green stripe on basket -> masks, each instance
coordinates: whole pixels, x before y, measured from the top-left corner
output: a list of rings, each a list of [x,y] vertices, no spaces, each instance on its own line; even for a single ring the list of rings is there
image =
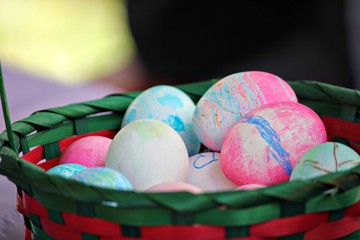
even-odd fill
[[[247,226],[239,226],[235,227],[225,227],[225,238],[234,238],[245,237],[249,236],[249,227]]]
[[[44,155],[45,159],[51,159],[56,158],[61,156],[61,154],[59,142],[51,142],[53,143],[49,143],[45,144],[43,149],[44,151]]]
[[[44,230],[33,224],[32,224],[33,240],[56,240],[56,239],[49,236]]]
[[[89,133],[88,126],[88,122],[87,124],[88,119],[86,118],[82,118],[78,119],[75,119],[74,122],[75,130],[75,134],[78,135]]]
[[[141,231],[140,227],[136,226],[132,226],[124,225],[125,224],[121,225],[122,236],[126,237],[139,238],[141,237]]]
[[[360,230],[358,230],[349,235],[338,239],[339,240],[359,240],[360,238]]]
[[[304,233],[299,233],[295,234],[287,236],[279,237],[278,240],[303,240],[305,235]]]
[[[98,240],[101,238],[97,235],[94,235],[85,233],[82,233],[82,240]]]
[[[48,215],[50,220],[51,220],[59,224],[62,224],[63,226],[64,223],[62,215],[60,211],[56,211],[51,209],[47,209]]]

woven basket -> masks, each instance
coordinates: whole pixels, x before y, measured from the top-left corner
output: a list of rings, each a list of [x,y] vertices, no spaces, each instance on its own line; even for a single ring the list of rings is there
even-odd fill
[[[8,177],[18,188],[17,209],[24,216],[25,230],[25,239],[62,239],[66,240],[87,239],[182,239],[186,240],[211,239],[360,239],[360,166],[346,172],[330,174],[311,180],[290,182],[252,191],[232,191],[212,193],[194,194],[186,192],[166,193],[141,193],[112,190],[91,186],[58,176],[45,174],[46,170],[58,164],[59,156],[74,141],[88,135],[114,136],[120,128],[122,117],[127,107],[140,92],[130,92],[122,94],[111,95],[97,100],[39,111],[26,118],[11,125],[12,131],[3,132],[0,138],[0,150],[1,156],[0,173]],[[289,82],[297,95],[300,102],[310,107],[320,115],[327,129],[329,141],[338,141],[348,145],[360,153],[360,92],[327,84],[310,81]],[[196,102],[216,80],[175,86],[186,92]],[[13,138],[13,148],[8,139],[9,132]],[[118,204],[107,204],[113,202]]]

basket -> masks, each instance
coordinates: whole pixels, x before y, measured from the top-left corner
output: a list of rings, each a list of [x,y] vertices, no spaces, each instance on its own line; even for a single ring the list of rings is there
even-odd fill
[[[185,192],[161,193],[148,193],[120,191],[94,187],[58,176],[45,174],[46,170],[58,164],[59,156],[74,141],[87,135],[112,136],[120,129],[122,117],[127,107],[140,92],[130,92],[106,96],[101,99],[38,111],[26,118],[12,124],[0,137],[0,152],[1,156],[0,173],[5,176],[17,186],[17,209],[24,217],[25,239],[62,239],[66,240],[89,239],[132,239],[182,239],[186,240],[223,239],[360,239],[360,166],[345,172],[330,174],[310,180],[289,182],[251,191],[231,191],[196,194]],[[320,115],[326,127],[329,141],[338,141],[348,145],[360,153],[360,91],[312,81],[289,81],[300,102],[310,107]],[[185,92],[196,102],[216,80],[186,84],[175,86]]]

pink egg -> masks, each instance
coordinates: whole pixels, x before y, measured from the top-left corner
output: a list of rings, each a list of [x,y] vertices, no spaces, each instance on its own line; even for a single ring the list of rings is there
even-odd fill
[[[97,167],[101,167],[105,166],[105,161],[108,150],[112,141],[112,139],[106,137],[100,136],[89,136],[80,139],[72,143],[65,151],[62,155],[58,164],[71,163],[81,164],[89,168]]]
[[[220,161],[224,174],[234,183],[238,185],[255,184],[270,185],[282,182],[288,181],[296,163],[305,152],[314,146],[326,142],[326,131],[324,125],[319,117],[313,110],[306,106],[295,102],[285,102],[281,103],[274,103],[265,105],[254,110],[240,120],[230,131],[224,140],[220,156]]]
[[[246,184],[248,185],[243,185],[236,188],[235,190],[253,190],[262,188],[267,187],[267,186],[259,184]]]
[[[293,90],[286,81],[275,75],[270,73],[257,71],[250,71],[246,72],[242,72],[230,75],[222,79],[208,89],[208,90],[201,98],[197,104],[194,113],[192,121],[194,130],[200,141],[207,147],[213,151],[219,152],[221,148],[224,137],[241,117],[245,115],[256,108],[269,103],[287,101],[292,101],[297,102],[297,98]]]
[[[202,193],[203,191],[199,188],[191,184],[190,184],[183,182],[163,182],[165,183],[160,183],[153,186],[147,189],[146,192],[176,192],[183,191],[190,192],[196,194]]]

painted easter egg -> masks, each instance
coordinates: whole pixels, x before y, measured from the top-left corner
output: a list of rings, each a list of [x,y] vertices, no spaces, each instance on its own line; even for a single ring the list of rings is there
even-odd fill
[[[230,75],[222,79],[209,88],[201,98],[197,104],[194,112],[193,121],[193,127],[196,134],[200,140],[205,146],[214,151],[219,152],[221,148],[223,140],[226,135],[234,125],[242,117],[256,108],[268,103],[287,101],[292,101],[297,102],[297,98],[293,90],[284,80],[277,76],[270,73],[255,71],[249,71]]]
[[[319,117],[313,110],[306,106],[299,103],[291,102],[283,102],[264,105],[252,111],[241,119],[230,131],[224,140],[220,155],[220,161],[224,174],[233,182],[238,185],[255,184],[270,185],[282,182],[288,181],[296,163],[305,152],[316,145],[326,142],[326,131],[323,123]]]
[[[128,179],[121,173],[115,170],[109,168],[103,167],[95,167],[93,168],[89,168],[79,172],[70,177],[71,179],[85,183],[89,185],[106,188],[129,191],[133,189],[132,185]]]
[[[182,138],[188,150],[189,156],[193,155],[199,152],[200,146],[200,141],[197,137],[193,129],[192,122],[192,117],[195,109],[195,105],[191,98],[184,92],[172,86],[164,85],[158,85],[150,88],[144,91],[137,97],[133,101],[126,110],[122,123],[122,127],[136,120],[143,119],[153,119],[161,121],[172,127]]]
[[[106,137],[100,136],[88,136],[75,141],[71,144],[65,151],[62,155],[59,161],[59,164],[70,163],[74,163],[83,165],[90,168],[95,167],[103,167],[105,164],[106,155],[112,141],[111,139]]]
[[[329,142],[320,144],[310,149],[304,154],[302,156],[294,168],[289,181],[298,180],[305,180],[321,176],[327,174],[337,172],[341,172],[352,168],[360,164],[360,158],[359,154],[349,147],[341,143],[335,142]]]
[[[231,190],[237,187],[237,185],[233,184],[224,174],[221,168],[220,161],[220,153],[214,152],[203,152],[205,153],[200,153],[190,157],[189,174],[187,182],[198,187],[204,191],[208,192],[215,191]]]
[[[259,184],[248,184],[240,186],[239,186],[236,188],[234,189],[237,190],[246,190],[246,191],[259,189],[262,188],[267,187],[267,186]]]
[[[47,171],[48,174],[52,174],[61,176],[67,178],[68,178],[77,173],[85,169],[87,169],[88,168],[80,164],[66,163],[68,164],[61,164],[54,167],[53,167]]]
[[[112,168],[121,172],[128,177],[136,190],[142,191],[156,184],[163,182],[186,181],[189,168],[189,159],[186,147],[180,135],[172,128],[168,125],[158,120],[146,119],[142,119],[133,122],[127,125],[116,134],[110,146],[106,160],[106,166]]]
[[[185,192],[190,192],[196,194],[203,193],[203,191],[199,188],[191,184],[183,182],[163,182],[165,183],[160,183],[153,186],[146,190],[146,192],[180,192],[178,191]]]

